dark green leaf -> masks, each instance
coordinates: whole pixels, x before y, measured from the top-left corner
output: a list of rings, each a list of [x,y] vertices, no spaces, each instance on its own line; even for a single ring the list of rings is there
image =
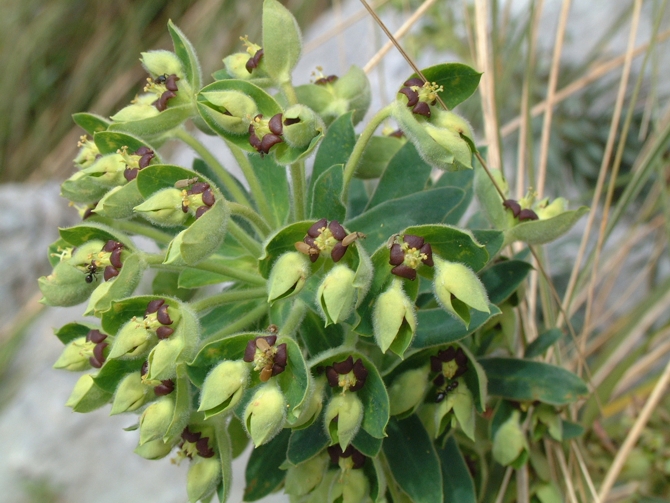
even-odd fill
[[[402,139],[390,136],[372,136],[366,146],[354,176],[361,179],[372,179],[380,177],[393,157],[401,148],[405,143]]]
[[[290,429],[285,429],[271,441],[254,449],[252,452],[246,467],[245,475],[246,485],[244,492],[244,501],[255,501],[264,497],[271,493],[278,488],[284,479],[286,472],[278,467],[284,463],[291,433]]]
[[[441,308],[431,309],[419,310],[417,314],[417,334],[411,346],[414,349],[420,349],[457,341],[464,338],[478,329],[483,325],[491,318],[501,313],[500,309],[496,306],[490,303],[489,308],[491,312],[487,313],[470,309],[470,324],[468,329],[459,321]]]
[[[529,272],[533,267],[527,262],[515,260],[508,260],[493,265],[481,274],[480,278],[485,287],[489,297],[489,301],[493,304],[499,304],[508,298],[519,286],[524,280]]]
[[[144,198],[148,198],[156,192],[162,189],[174,187],[176,182],[193,178],[195,174],[193,171],[179,166],[166,164],[162,165],[151,165],[139,172],[137,178],[137,185],[140,192]],[[199,177],[203,181],[207,182],[216,187],[216,184],[203,177]]]
[[[474,483],[464,459],[453,436],[450,436],[447,440],[445,446],[437,451],[441,464],[443,484],[444,484],[444,503],[458,502],[459,503],[477,503]]]
[[[170,271],[158,271],[152,282],[152,294],[159,295],[176,297],[183,301],[188,301],[196,293],[194,290],[190,289],[179,288],[179,273]]]
[[[90,113],[76,113],[72,115],[72,117],[75,123],[83,129],[90,135],[93,135],[98,132],[105,131],[111,122],[107,119],[98,115]]]
[[[170,19],[168,22],[168,29],[173,42],[176,55],[178,56],[184,67],[187,79],[192,88],[198,90],[201,86],[201,72],[200,67],[195,50],[190,42],[179,28],[174,25]]]
[[[242,423],[235,415],[231,415],[230,421],[227,429],[231,445],[231,454],[233,459],[241,455],[245,450],[250,440]]]
[[[401,421],[391,418],[387,428],[388,437],[383,441],[383,448],[389,467],[394,478],[399,485],[415,503],[443,503],[443,495],[442,474],[438,457],[432,442],[423,425],[415,414]]]
[[[177,127],[183,122],[197,113],[192,104],[183,104],[168,108],[155,116],[139,120],[123,122],[114,122],[109,126],[108,131],[118,131],[127,132],[142,138],[148,139]]]
[[[122,233],[101,224],[93,223],[83,223],[73,227],[59,229],[60,237],[68,243],[74,246],[79,246],[93,240],[100,240],[104,242],[111,240],[122,242],[126,249],[133,250],[135,249],[130,239]]]
[[[322,173],[315,182],[313,186],[313,191],[311,199],[310,217],[317,219],[325,218],[342,222],[346,217],[346,209],[340,198],[343,187],[343,166],[339,164],[331,167]]]
[[[377,456],[381,449],[383,440],[382,439],[373,437],[367,433],[364,429],[360,429],[352,441],[353,446],[366,456],[373,458]]]
[[[541,355],[563,336],[563,332],[557,328],[553,328],[541,334],[531,343],[526,348],[524,356],[526,358],[533,358]]]
[[[139,138],[130,134],[112,131],[103,131],[95,134],[94,139],[95,144],[103,155],[116,153],[120,149],[127,147],[128,154],[131,154],[141,147],[147,147],[153,149],[156,156],[157,152],[148,144]],[[154,163],[160,163],[159,159],[155,158]]]
[[[576,423],[570,422],[571,421],[562,420],[563,440],[565,441],[582,436],[585,430],[582,426]]]
[[[409,227],[402,232],[405,234],[417,235],[424,238],[427,243],[430,243],[433,253],[446,260],[453,262],[459,262],[466,265],[475,271],[479,271],[485,266],[489,259],[489,255],[484,246],[476,241],[473,235],[468,231],[445,225],[422,225],[418,226]]]
[[[283,344],[287,344],[287,366],[284,372],[276,376],[287,403],[286,413],[293,415],[296,408],[300,406],[306,398],[309,382],[308,370],[302,355],[300,347],[293,339],[286,337],[279,337],[276,343],[278,345]]]
[[[412,143],[407,142],[393,157],[382,174],[378,184],[368,204],[368,209],[384,202],[400,198],[413,193],[423,191],[428,181],[432,169],[430,165],[423,161]]]
[[[451,210],[459,204],[464,194],[463,190],[455,187],[445,187],[420,192],[382,203],[345,223],[349,229],[365,233],[368,237],[361,244],[371,253],[388,240],[389,237],[407,227],[429,223],[440,223],[447,217]]]
[[[347,218],[351,219],[361,214],[367,205],[369,197],[363,180],[356,178],[352,178],[349,184],[349,188],[347,206]]]
[[[338,324],[334,324],[324,327],[323,319],[317,314],[309,310],[300,326],[299,332],[301,339],[309,354],[313,356],[330,349],[340,346],[344,340],[344,334],[342,325]]]
[[[288,461],[293,465],[297,465],[314,457],[329,444],[330,439],[326,434],[323,426],[323,422],[321,418],[317,418],[309,427],[292,431],[288,445],[287,456]]]
[[[480,244],[484,245],[491,259],[497,255],[497,254],[503,246],[504,242],[504,235],[502,232],[495,230],[486,230],[476,229],[471,232]]]
[[[275,220],[274,222],[270,222],[271,227],[275,228],[283,225],[287,219],[291,204],[288,182],[286,174],[286,168],[276,163],[271,156],[250,155],[249,159],[260,183],[262,191],[262,196],[272,210]]]
[[[54,333],[63,344],[67,344],[73,340],[80,337],[85,337],[91,330],[100,328],[99,325],[82,322],[73,322],[67,324],[56,330],[54,330]]]
[[[433,186],[433,188],[446,187],[446,186],[459,187],[465,191],[464,197],[457,207],[454,208],[443,222],[447,224],[454,225],[458,224],[468,208],[474,196],[473,186],[474,176],[473,171],[468,169],[450,172],[445,171]]]
[[[351,119],[353,111],[339,117],[330,125],[316,154],[313,171],[311,177],[308,192],[308,198],[313,194],[315,181],[330,167],[337,164],[345,165],[350,155],[356,141],[356,136]],[[311,199],[307,199],[308,208],[311,208],[312,203]]]
[[[568,404],[588,395],[588,390],[584,382],[576,375],[560,367],[540,362],[511,358],[484,358],[479,360],[487,375],[489,382],[489,394],[516,401],[538,401],[558,406]]]
[[[460,63],[448,63],[444,64],[439,64],[422,70],[422,73],[428,82],[433,82],[443,86],[444,90],[437,94],[441,97],[448,109],[452,109],[472,95],[475,91],[479,83],[482,74],[470,67]],[[410,78],[418,76],[415,73]]]
[[[140,370],[146,359],[140,358],[138,359],[117,359],[107,360],[97,375],[93,378],[96,385],[103,390],[110,393],[114,393],[120,381],[128,374]]]
[[[567,211],[551,218],[540,220],[522,222],[505,231],[505,239],[507,243],[518,241],[522,241],[530,245],[543,244],[553,241],[567,232],[574,226],[579,219],[589,211],[588,207],[583,206],[575,210]]]

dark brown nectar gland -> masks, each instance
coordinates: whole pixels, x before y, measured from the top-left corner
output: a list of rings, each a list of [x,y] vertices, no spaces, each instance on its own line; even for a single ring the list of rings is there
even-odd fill
[[[249,363],[254,363],[254,370],[261,372],[259,377],[262,382],[267,382],[270,378],[279,374],[285,370],[287,363],[287,347],[285,343],[275,346],[277,336],[275,335],[257,337],[249,341],[245,349],[243,360]]]
[[[347,391],[357,391],[363,387],[366,381],[368,375],[368,371],[363,364],[360,358],[354,362],[353,357],[351,356],[340,362],[335,362],[331,365],[326,367],[325,371],[328,382],[331,387],[341,387],[343,393]]]
[[[424,82],[421,78],[416,77],[408,80],[404,83],[404,87],[399,90],[399,94],[403,94],[408,99],[407,106],[412,109],[413,114],[421,115],[427,117],[431,116],[430,105],[436,105],[438,94],[443,91],[443,87],[435,83]]]
[[[190,186],[189,190],[182,186],[182,203],[181,208],[184,213],[188,213],[189,209],[195,208],[195,218],[198,219],[213,206],[216,200],[213,192],[209,184],[204,182],[198,182],[196,177],[182,182],[190,182],[185,186]]]
[[[412,235],[404,235],[401,241],[398,241],[398,236],[392,237],[390,249],[390,255],[389,264],[395,266],[391,272],[395,275],[412,280],[416,280],[416,270],[422,263],[430,267],[434,266],[432,255],[432,249],[430,244],[424,242],[423,237]]]

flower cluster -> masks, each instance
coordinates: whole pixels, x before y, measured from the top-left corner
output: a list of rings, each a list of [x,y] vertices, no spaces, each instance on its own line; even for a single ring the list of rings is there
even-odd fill
[[[358,239],[365,237],[362,233],[356,232],[349,234],[347,232],[337,220],[332,220],[329,224],[325,218],[316,222],[308,229],[307,234],[302,242],[296,243],[296,249],[301,252],[309,256],[311,262],[316,262],[321,253],[329,254],[334,262],[339,262],[344,255],[349,245],[350,245]]]
[[[363,364],[360,358],[354,362],[353,357],[349,356],[346,360],[335,362],[331,365],[326,367],[325,371],[328,382],[331,387],[341,387],[344,391],[359,391],[364,385],[368,375],[368,371]]]
[[[169,338],[174,333],[174,329],[169,326],[173,324],[173,321],[168,313],[169,305],[165,303],[165,299],[156,299],[149,302],[145,311],[144,320],[145,318],[145,326],[147,329],[154,328],[157,336],[161,340]]]
[[[90,365],[95,368],[101,368],[104,363],[106,358],[104,353],[106,348],[108,347],[108,343],[104,342],[107,337],[107,335],[96,329],[93,329],[86,334],[86,341],[95,344],[93,351],[93,355],[89,358]]]
[[[175,74],[168,75],[164,74],[153,79],[150,77],[147,78],[147,84],[144,89],[144,91],[153,93],[159,96],[157,100],[151,104],[160,112],[165,110],[170,99],[175,98],[178,90],[177,81],[181,79]]]
[[[196,182],[187,190],[182,190],[182,203],[181,208],[183,213],[188,213],[189,208],[196,208],[195,213],[195,218],[198,219],[214,205],[215,201],[215,196],[208,183],[202,182]]]
[[[394,240],[390,247],[390,258],[389,263],[394,266],[391,272],[395,275],[412,280],[416,280],[416,270],[421,263],[430,267],[434,267],[431,244],[425,243],[423,238],[418,236],[406,234],[399,243],[398,237],[394,235]]]
[[[421,78],[415,77],[404,82],[404,87],[400,89],[399,93],[407,96],[407,107],[411,108],[414,114],[430,117],[431,115],[430,105],[435,105],[437,100],[437,93],[442,91],[443,88],[434,83],[424,82]]]
[[[287,347],[285,343],[275,346],[277,336],[272,335],[270,336],[261,336],[251,340],[247,344],[243,358],[245,362],[254,363],[254,370],[260,371],[260,380],[265,383],[272,377],[281,373],[285,370],[287,363]]]

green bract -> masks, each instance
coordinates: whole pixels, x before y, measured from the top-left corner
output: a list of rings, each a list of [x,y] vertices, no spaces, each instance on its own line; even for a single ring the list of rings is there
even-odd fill
[[[278,0],[263,0],[261,46],[244,39],[246,51],[224,56],[225,67],[204,84],[194,47],[171,21],[167,26],[175,48],[141,53],[148,80],[134,101],[107,119],[90,114],[75,114],[75,121],[90,137],[81,137],[74,172],[60,189],[86,221],[60,231],[60,239],[48,248],[52,273],[39,279],[44,304],[64,307],[87,302],[83,315],[99,318],[100,323],[70,323],[55,331],[65,348],[53,367],[83,372],[66,404],[77,412],[88,412],[111,403],[111,414],[135,414],[137,454],[149,460],[169,457],[189,464],[186,485],[189,502],[225,500],[230,492],[233,460],[251,440],[254,446],[247,468],[246,500],[259,500],[282,486],[299,503],[486,501],[489,493],[474,495],[494,470],[467,469],[493,460],[505,466],[522,467],[546,438],[558,442],[571,437],[561,408],[585,396],[587,388],[577,374],[530,358],[544,354],[563,334],[553,326],[526,348],[526,359],[511,358],[512,341],[528,335],[517,319],[530,269],[522,244],[512,257],[510,243],[542,244],[567,232],[586,209],[570,210],[564,198],[536,200],[533,192],[518,202],[509,200],[507,184],[499,170],[490,170],[498,189],[473,157],[478,137],[464,118],[450,110],[474,93],[481,74],[457,62],[424,68],[427,85],[415,75],[401,85],[395,100],[357,130],[371,103],[371,87],[365,72],[354,65],[341,77],[320,75],[312,83],[294,87],[292,78],[303,46],[299,28],[291,13]],[[195,151],[197,158],[189,168],[167,163],[157,150],[165,143],[179,140]],[[191,131],[195,128],[214,136],[230,151],[240,170],[219,161]],[[404,135],[374,136],[377,126],[394,118]],[[544,483],[531,496],[550,494],[554,487]],[[467,211],[476,192],[480,212]],[[465,228],[462,218],[474,214]]]

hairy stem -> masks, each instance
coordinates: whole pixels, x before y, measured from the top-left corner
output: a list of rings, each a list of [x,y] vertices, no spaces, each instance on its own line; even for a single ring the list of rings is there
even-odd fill
[[[284,322],[279,333],[280,335],[293,336],[295,339],[295,333],[303,320],[308,308],[306,304],[299,299],[296,299],[292,307],[290,314]]]
[[[121,220],[117,220],[101,217],[96,217],[96,221],[103,223],[115,229],[126,233],[144,236],[152,239],[158,243],[167,244],[174,238],[174,236],[148,225],[135,221]]]
[[[272,230],[264,218],[249,207],[238,203],[228,202],[228,206],[232,214],[241,216],[251,223],[258,232],[263,237],[267,236]]]
[[[203,340],[201,347],[207,343],[227,336],[240,331],[255,322],[266,314],[269,306],[265,303],[261,304],[243,316],[239,318],[234,322],[225,326],[224,328]]]
[[[262,248],[259,242],[248,235],[246,231],[231,219],[229,219],[227,226],[227,231],[255,258],[260,257],[262,253]]]
[[[391,105],[387,105],[374,116],[366,126],[358,139],[350,156],[344,168],[344,183],[342,196],[342,200],[346,202],[349,184],[354,174],[367,145],[370,139],[379,125],[390,115],[392,109]]]
[[[191,303],[191,305],[196,312],[200,312],[205,311],[211,308],[230,303],[233,303],[260,298],[265,298],[267,295],[267,291],[265,287],[258,287],[244,290],[228,290]]]
[[[250,190],[258,209],[265,220],[270,224],[275,224],[275,214],[268,203],[258,178],[248,158],[242,149],[230,142],[226,142],[234,157],[243,173],[249,185]]]
[[[294,88],[290,80],[281,84],[281,89],[285,96],[289,104],[290,105],[294,105],[298,103],[298,99]]]
[[[252,205],[245,194],[237,184],[235,179],[206,147],[196,138],[184,129],[178,128],[175,133],[176,137],[182,140],[194,150],[215,173],[220,179],[229,193],[236,202],[250,206]]]
[[[294,218],[297,222],[305,219],[305,188],[306,184],[305,177],[305,169],[304,162],[299,161],[291,165],[290,169],[293,193],[293,204]]]

